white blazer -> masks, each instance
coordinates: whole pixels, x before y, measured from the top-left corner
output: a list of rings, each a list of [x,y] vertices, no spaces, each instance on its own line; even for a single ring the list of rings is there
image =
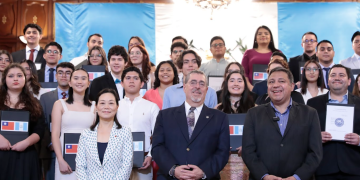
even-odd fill
[[[360,69],[360,60],[359,60],[357,55],[354,52],[354,55],[346,59],[340,61],[340,65],[341,64],[349,68],[354,69]]]
[[[114,122],[110,135],[109,141],[104,155],[103,164],[101,164],[98,154],[97,139],[97,132],[98,126],[95,127],[94,132],[89,129],[85,129],[82,133],[80,137],[78,149],[76,157],[76,175],[79,180],[123,180],[128,180],[130,176],[132,170],[133,162],[133,143],[131,130],[127,127],[123,127],[120,129],[116,129],[116,125]]]

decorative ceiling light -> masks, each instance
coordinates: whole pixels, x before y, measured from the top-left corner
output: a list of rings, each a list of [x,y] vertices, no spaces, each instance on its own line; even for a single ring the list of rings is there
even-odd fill
[[[197,6],[203,9],[210,9],[211,11],[211,15],[210,19],[212,20],[213,12],[214,10],[221,9],[221,8],[226,9],[229,4],[230,4],[231,0],[184,0],[187,2],[193,2],[195,6]]]

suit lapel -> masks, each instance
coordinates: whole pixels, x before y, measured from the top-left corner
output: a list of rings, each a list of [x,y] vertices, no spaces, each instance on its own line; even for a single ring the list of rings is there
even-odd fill
[[[208,124],[211,119],[213,115],[209,112],[207,107],[205,106],[207,105],[203,105],[203,107],[199,117],[197,121],[192,135],[190,141],[190,143],[192,143],[200,133],[204,127]]]
[[[273,108],[271,107],[270,103],[268,103],[264,106],[266,106],[266,110],[268,114],[269,120],[271,121],[271,125],[272,123],[277,131],[278,131],[279,135],[281,135],[280,129],[276,121],[273,120],[273,117],[275,117],[275,113]]]
[[[33,62],[39,63],[43,63],[41,61],[42,57],[43,59],[44,49],[40,48],[37,55],[36,60]]]
[[[103,161],[102,165],[106,165],[105,164],[109,159],[111,154],[113,154],[113,150],[115,149],[117,144],[120,137],[116,135],[115,129],[116,131],[116,127],[115,123],[114,123],[111,131],[107,147],[104,154]]]
[[[112,73],[109,73],[105,75],[107,80],[107,84],[110,85],[108,87],[112,89],[116,90],[117,93],[117,88],[114,80],[111,74]],[[118,91],[118,96],[120,94]]]
[[[353,95],[349,93],[348,94],[348,104],[354,104],[354,95]]]
[[[89,141],[90,145],[88,146],[89,148],[90,153],[94,159],[94,161],[98,164],[96,165],[101,166],[101,164],[98,153],[97,138],[97,130],[98,126],[96,126],[94,130],[95,131],[91,131],[91,137]]]
[[[186,113],[185,108],[185,104],[183,103],[182,105],[178,107],[176,113],[177,113],[175,117],[175,121],[177,122],[184,137],[187,141],[188,143],[189,141],[189,137],[187,121]]]
[[[298,104],[297,103],[293,101],[292,104],[292,106],[289,113],[287,125],[285,129],[285,131],[283,137],[285,137],[285,136],[290,129],[294,123],[294,122],[297,118],[296,119],[298,111],[298,106],[297,108]]]

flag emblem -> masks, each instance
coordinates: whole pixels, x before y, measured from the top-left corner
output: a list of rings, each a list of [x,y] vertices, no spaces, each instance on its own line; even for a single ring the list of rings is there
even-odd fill
[[[28,132],[28,122],[18,121],[12,121],[2,120],[1,123],[1,130],[4,131],[11,131],[24,132]]]
[[[264,72],[254,72],[253,80],[263,80],[267,79],[268,74]]]
[[[300,74],[304,73],[303,72],[304,67],[300,67]]]
[[[231,125],[229,126],[230,130],[230,135],[243,135],[243,125]]]
[[[92,81],[96,78],[104,75],[106,73],[102,72],[88,72],[89,76],[89,80]]]
[[[133,151],[143,151],[143,141],[133,141]]]
[[[77,152],[78,144],[65,144],[65,154],[76,154]]]

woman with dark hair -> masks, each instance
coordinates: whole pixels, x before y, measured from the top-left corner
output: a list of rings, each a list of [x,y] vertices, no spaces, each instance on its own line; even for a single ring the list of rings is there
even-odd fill
[[[315,60],[310,60],[305,63],[302,73],[301,78],[301,85],[300,83],[301,88],[295,90],[298,92],[302,94],[305,104],[306,104],[308,99],[327,93],[328,91],[325,87],[324,79],[320,64]]]
[[[51,116],[52,118],[52,141],[54,150],[56,155],[55,172],[55,180],[73,180],[77,179],[75,173],[73,173],[70,167],[63,157],[64,141],[64,133],[81,133],[85,129],[89,128],[93,123],[95,119],[94,110],[95,106],[95,102],[91,103],[89,99],[88,91],[90,83],[88,73],[83,69],[76,69],[70,76],[69,88],[68,93],[68,99],[60,99],[55,102],[53,108]]]
[[[78,149],[76,157],[76,175],[79,180],[92,179],[119,179],[128,180],[132,169],[133,147],[132,135],[130,128],[121,126],[116,115],[119,105],[119,99],[115,90],[106,88],[100,91],[95,101],[96,105],[96,111],[97,113],[95,122],[88,128],[83,131],[80,137]]]
[[[29,136],[25,139],[12,145],[4,136],[0,135],[0,157],[1,161],[0,166],[0,179],[8,179],[15,180],[32,179],[37,180],[42,179],[38,154],[34,145],[39,142],[43,135],[45,127],[42,109],[40,103],[30,92],[26,83],[26,78],[25,71],[19,64],[15,63],[8,66],[4,71],[4,76],[1,77],[3,83],[0,89],[0,111],[26,111],[30,112],[30,119],[28,129]]]
[[[267,26],[260,26],[256,31],[253,44],[253,48],[249,49],[245,52],[241,63],[244,67],[246,73],[246,77],[247,77],[250,83],[252,83],[253,65],[256,64],[262,64],[267,65],[269,62],[271,58],[272,53],[279,50],[275,48],[274,41],[271,31]]]
[[[130,49],[134,46],[138,45],[142,45],[145,49],[146,47],[144,41],[140,37],[136,36],[132,36],[129,41],[128,45],[129,55],[130,53]],[[151,72],[154,72],[156,67],[155,64],[154,64],[151,62],[150,61],[151,65]]]
[[[47,91],[41,88],[41,86],[39,82],[38,83],[38,78],[35,64],[30,60],[22,60],[20,63],[20,64],[25,70],[27,82],[27,86],[29,87],[29,91],[39,100],[42,94],[46,93]]]
[[[150,62],[149,55],[145,47],[141,45],[135,45],[137,46],[132,46],[129,51],[129,56],[130,60],[125,68],[132,67],[136,67],[140,69],[144,77],[144,79],[146,83],[147,90],[149,90],[152,88],[154,80],[155,80],[154,73],[151,72],[151,66]]]
[[[11,55],[8,51],[4,50],[0,50],[0,86],[1,84],[2,75],[6,67],[10,65],[12,62],[13,64],[13,59]]]
[[[224,84],[223,91],[221,97],[223,102],[219,104],[214,108],[228,114],[241,113],[246,113],[251,108],[255,106],[253,97],[250,90],[248,89],[245,77],[245,75],[240,73],[240,71],[233,71],[227,76],[225,82],[224,80]],[[226,180],[235,179],[247,179],[249,176],[249,171],[243,161],[241,157],[240,158],[242,147],[237,147],[238,154],[232,154],[230,155],[228,164],[224,168],[220,174],[222,179]]]
[[[108,63],[106,58],[106,54],[103,48],[99,46],[94,46],[93,48],[89,50],[88,54],[88,65],[101,65],[105,66],[105,73],[107,74],[109,72],[108,69]]]
[[[359,86],[360,88],[360,84],[359,80],[360,74],[358,74],[355,80],[353,91],[352,90],[353,95],[360,97],[360,89]]]
[[[160,110],[162,109],[163,99],[164,93],[166,88],[175,84],[179,84],[179,80],[176,67],[175,66],[171,61],[162,61],[157,67],[156,71],[155,72],[155,77],[154,88],[147,91],[143,97],[145,99],[157,104]]]

